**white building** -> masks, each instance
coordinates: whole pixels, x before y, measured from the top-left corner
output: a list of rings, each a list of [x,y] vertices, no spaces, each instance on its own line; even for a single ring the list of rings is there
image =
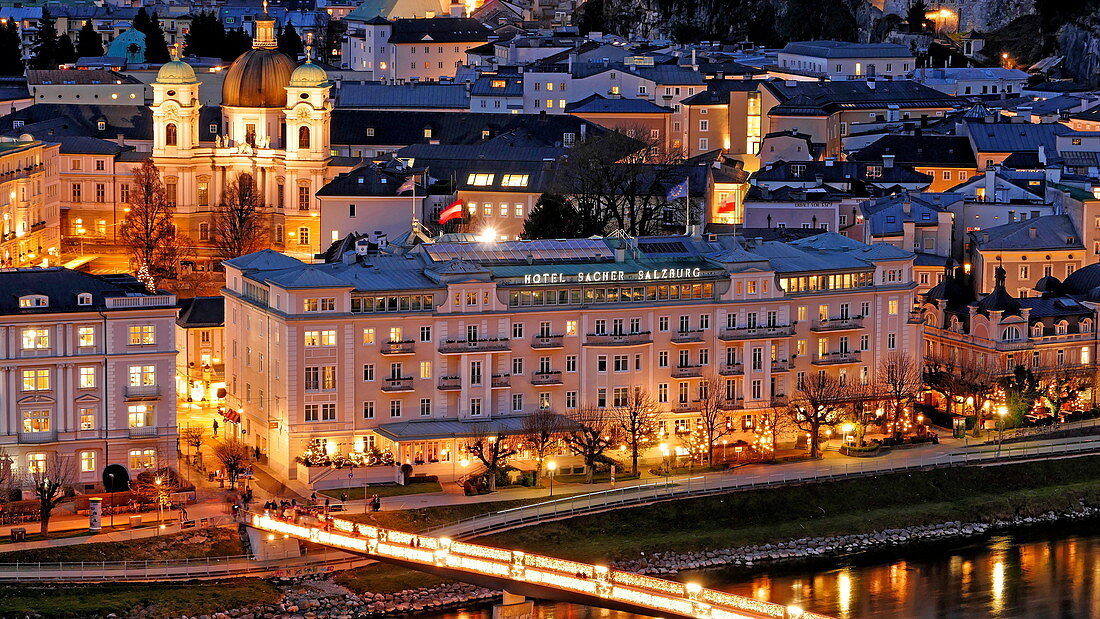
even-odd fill
[[[832,80],[863,79],[871,77],[901,78],[915,68],[915,57],[905,45],[882,43],[866,44],[824,40],[824,41],[789,42],[777,55],[778,69],[804,73],[823,74]]]

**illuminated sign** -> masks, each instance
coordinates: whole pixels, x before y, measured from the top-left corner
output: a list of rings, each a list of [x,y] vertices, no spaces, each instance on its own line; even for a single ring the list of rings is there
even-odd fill
[[[676,279],[698,278],[704,275],[700,267],[693,268],[672,268],[630,271],[617,270],[588,272],[571,274],[549,272],[545,273],[525,274],[523,280],[523,284],[598,283],[624,281],[650,281]]]

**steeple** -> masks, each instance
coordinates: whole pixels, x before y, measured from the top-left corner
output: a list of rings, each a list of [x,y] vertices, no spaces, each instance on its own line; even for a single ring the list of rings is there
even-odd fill
[[[254,49],[276,49],[278,46],[275,30],[275,20],[268,14],[268,1],[264,0],[263,5],[263,13],[255,22],[256,33],[253,45]]]

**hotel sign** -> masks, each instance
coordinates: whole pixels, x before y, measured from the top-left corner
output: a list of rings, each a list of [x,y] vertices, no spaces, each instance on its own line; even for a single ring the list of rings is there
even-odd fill
[[[671,268],[631,271],[615,270],[573,273],[574,274],[552,272],[529,274],[523,275],[523,284],[536,284],[593,283],[628,281],[653,281],[679,279],[699,278],[704,276],[703,270],[697,266],[693,268]]]

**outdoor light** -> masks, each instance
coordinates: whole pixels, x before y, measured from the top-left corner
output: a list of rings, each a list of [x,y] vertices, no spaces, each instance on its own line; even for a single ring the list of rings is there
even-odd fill
[[[787,617],[790,619],[797,619],[802,616],[804,611],[798,606],[791,605],[787,607]]]
[[[487,227],[480,232],[477,237],[477,242],[487,243],[495,241],[498,237],[497,232],[493,227]]]
[[[844,423],[846,424],[842,425],[841,430],[844,434],[848,434],[852,432],[854,429],[854,427],[852,423]]]
[[[1000,406],[997,411],[998,415],[1002,417],[1002,418],[1006,416],[1008,412],[1008,410],[1006,406]]]

